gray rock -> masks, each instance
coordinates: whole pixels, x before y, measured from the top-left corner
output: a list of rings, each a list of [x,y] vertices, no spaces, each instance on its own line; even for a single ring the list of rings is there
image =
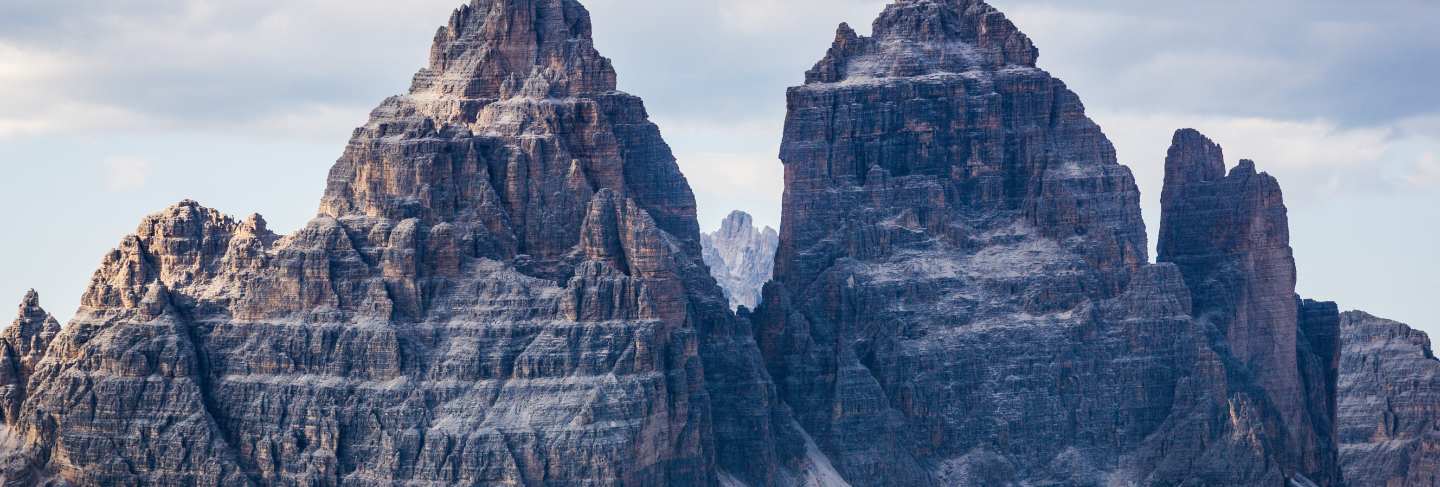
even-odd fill
[[[1345,313],[1342,318],[1344,350],[1339,386],[1340,398],[1339,415],[1341,454],[1346,479],[1352,486],[1431,486],[1440,484],[1440,362],[1435,358],[1428,335],[1403,324],[1354,311]]]
[[[10,326],[0,333],[0,419],[4,419],[4,424],[10,424],[18,421],[21,407],[26,396],[26,387],[38,364],[44,359],[50,344],[62,329],[57,320],[40,306],[38,293],[30,289],[20,304],[17,317]]]
[[[778,401],[747,324],[736,317],[703,263],[693,194],[639,99],[615,90],[615,71],[592,47],[588,14],[575,0],[472,0],[437,35],[429,66],[417,75],[411,93],[386,100],[353,138],[331,172],[319,217],[292,235],[276,236],[259,216],[240,221],[187,201],[148,218],[107,257],[95,274],[76,317],[33,368],[17,414],[6,413],[7,437],[22,438],[0,473],[8,484],[200,486],[239,485],[715,485],[722,477],[759,485],[778,485],[803,453],[802,436]]]
[[[887,7],[867,38],[842,25],[828,54],[789,95],[789,111],[781,153],[788,175],[776,274],[755,317],[762,352],[783,398],[841,475],[853,485],[1279,485],[1289,480],[1337,485],[1333,448],[1316,447],[1331,463],[1300,464],[1300,446],[1274,440],[1294,411],[1271,408],[1271,401],[1226,354],[1229,344],[1208,322],[1194,319],[1187,274],[1172,264],[1147,265],[1146,240],[1134,179],[1072,91],[1035,65],[1039,51],[1001,13],[977,0],[900,0]],[[1292,289],[1283,297],[1289,308],[1289,357],[1296,357],[1296,304]],[[1287,406],[1303,402],[1299,387],[1287,391]],[[1290,361],[1288,376],[1299,382],[1299,363]]]
[[[736,210],[723,221],[721,228],[712,233],[702,234],[705,262],[735,308],[743,307],[753,310],[759,304],[763,287],[773,276],[774,259],[778,243],[778,233],[770,227],[759,229],[754,227],[751,215]]]
[[[1217,330],[1223,344],[1216,348],[1231,365],[1230,380],[1238,390],[1252,382],[1262,400],[1260,406],[1281,420],[1279,424],[1266,424],[1263,434],[1288,474],[1299,473],[1324,486],[1340,483],[1334,420],[1334,390],[1339,357],[1337,344],[1339,313],[1334,303],[1299,302],[1296,296],[1296,267],[1289,239],[1288,217],[1279,182],[1268,174],[1257,172],[1253,161],[1243,160],[1226,175],[1222,148],[1192,129],[1177,131],[1167,158],[1158,261],[1174,263],[1182,272],[1192,296],[1196,318]]]
[[[1341,322],[1333,304],[1298,300],[1279,183],[1246,165],[1226,177],[1218,145],[1183,132],[1168,164],[1160,264],[1150,264],[1135,180],[1073,92],[1036,65],[1039,50],[1001,14],[981,0],[897,0],[864,38],[842,24],[830,52],[792,90],[781,156],[787,168],[783,223],[760,309],[737,317],[712,271],[743,300],[765,279],[768,238],[739,215],[705,245],[696,223],[695,197],[640,99],[616,90],[614,68],[593,47],[588,13],[574,0],[471,0],[437,33],[429,65],[415,77],[410,93],[386,100],[357,131],[330,173],[318,217],[292,235],[276,235],[258,215],[240,221],[187,200],[150,217],[102,259],[73,322],[63,330],[28,296],[17,324],[0,336],[0,485],[260,485],[790,486],[1047,485],[1340,485],[1333,418],[1381,424],[1393,438],[1418,438],[1431,401],[1417,381],[1410,390],[1359,385],[1407,406],[1376,420],[1336,402]],[[1384,436],[1386,454],[1415,451]]]

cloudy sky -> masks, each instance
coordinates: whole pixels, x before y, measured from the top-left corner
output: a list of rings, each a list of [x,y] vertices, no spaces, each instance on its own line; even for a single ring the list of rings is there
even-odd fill
[[[5,0],[0,3],[0,175],[0,301],[20,298],[26,288],[38,288],[51,311],[68,318],[99,259],[146,214],[188,197],[236,215],[262,213],[281,231],[293,230],[314,215],[329,166],[339,155],[351,131],[383,97],[401,92],[424,59],[434,30],[461,0]],[[1206,2],[1138,0],[992,0],[1040,45],[1041,65],[1072,85],[1140,178],[1152,234],[1157,225],[1162,158],[1174,128],[1197,127],[1225,146],[1230,163],[1248,157],[1281,179],[1287,193],[1303,294],[1335,301],[1440,332],[1440,318],[1426,312],[1440,291],[1440,73],[1440,4],[1431,0],[1215,0]],[[782,170],[776,158],[784,115],[784,94],[825,51],[839,22],[848,21],[864,32],[884,0],[589,0],[599,49],[616,62],[622,89],[644,97],[700,197],[702,226],[713,228],[730,209],[749,209],[763,224],[778,225]]]

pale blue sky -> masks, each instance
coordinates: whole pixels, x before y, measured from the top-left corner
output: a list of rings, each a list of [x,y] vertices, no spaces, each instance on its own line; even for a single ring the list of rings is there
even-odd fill
[[[259,211],[280,231],[293,230],[314,215],[329,165],[338,157],[351,131],[383,97],[402,92],[426,56],[430,37],[460,0],[7,0],[0,3],[0,213],[0,302],[19,299],[30,287],[38,288],[49,310],[68,318],[99,259],[146,215],[187,197],[239,216]],[[1071,84],[1139,177],[1153,240],[1164,151],[1174,128],[1198,127],[1226,147],[1228,159],[1251,158],[1282,181],[1289,203],[1302,292],[1440,332],[1429,305],[1440,288],[1440,90],[1433,88],[1440,77],[1440,4],[1428,0],[1100,1],[994,0],[1041,47],[1041,65]],[[847,21],[863,31],[885,3],[872,0],[591,0],[598,48],[616,62],[622,89],[643,97],[698,193],[703,227],[712,228],[732,209],[748,209],[761,224],[778,226],[781,168],[776,158],[784,115],[784,94],[827,49],[837,23]]]

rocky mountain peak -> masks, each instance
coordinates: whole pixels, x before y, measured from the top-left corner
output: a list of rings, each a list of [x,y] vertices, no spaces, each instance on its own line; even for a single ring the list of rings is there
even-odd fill
[[[711,274],[720,284],[732,306],[736,308],[743,306],[752,310],[760,303],[762,287],[772,278],[778,239],[777,231],[769,227],[761,229],[755,228],[752,215],[742,211],[734,211],[723,221],[720,230],[702,235],[705,264],[710,268]]]
[[[999,11],[981,0],[903,0],[892,3],[874,23],[872,37],[859,36],[848,24],[840,24],[835,42],[827,56],[807,74],[807,83],[832,83],[846,80],[914,76],[939,73],[961,73],[977,69],[992,70],[1010,66],[1034,67],[1039,54],[1032,41]]]
[[[616,75],[611,63],[594,49],[589,12],[575,0],[473,0],[470,4],[455,10],[447,25],[439,29],[431,50],[429,66],[416,75],[411,94],[416,97],[467,100],[503,99],[518,96],[537,98],[559,97],[613,91],[616,83]]]
[[[21,316],[27,316],[33,313],[44,311],[40,308],[39,295],[37,291],[33,289],[27,291],[20,305],[20,312]]]
[[[33,289],[26,293],[20,304],[17,317],[9,327],[0,332],[0,419],[6,425],[15,424],[26,393],[25,387],[36,366],[45,356],[51,343],[61,331],[58,321],[41,307],[39,294]]]
[[[1223,148],[1195,129],[1182,129],[1175,132],[1165,165],[1165,187],[1169,188],[1193,182],[1203,182],[1216,180],[1225,177],[1225,166]]]
[[[661,229],[677,237],[691,256],[700,256],[694,197],[640,99],[615,90],[615,72],[610,62],[593,48],[589,12],[575,0],[476,0],[456,11],[436,35],[429,66],[417,74],[411,94],[386,100],[359,131],[331,172],[320,214],[337,219],[376,218],[397,222],[416,219],[422,238],[432,226],[445,225],[462,250],[502,262],[524,257],[527,272],[558,280],[567,278],[591,198],[606,189],[621,199],[633,199]]]
[[[753,217],[748,213],[741,211],[734,211],[723,220],[720,230],[720,235],[729,236],[739,236],[748,234],[754,232],[755,228],[753,222]]]
[[[40,297],[37,291],[31,289],[26,293],[19,306],[17,317],[7,329],[3,331],[5,337],[22,337],[27,340],[34,338],[40,338],[48,342],[59,330],[59,325],[55,318],[41,306]]]
[[[1338,363],[1339,312],[1333,304],[1296,300],[1296,266],[1289,235],[1288,214],[1279,182],[1268,174],[1257,172],[1254,161],[1244,160],[1226,174],[1222,148],[1197,131],[1186,129],[1176,132],[1166,162],[1166,181],[1163,196],[1158,261],[1178,266],[1193,298],[1195,318],[1217,328],[1229,346],[1221,353],[1250,371],[1257,393],[1279,414],[1286,427],[1266,434],[1284,444],[1286,473],[1302,473],[1321,483],[1334,483],[1339,475],[1335,454],[1334,403],[1335,373]]]

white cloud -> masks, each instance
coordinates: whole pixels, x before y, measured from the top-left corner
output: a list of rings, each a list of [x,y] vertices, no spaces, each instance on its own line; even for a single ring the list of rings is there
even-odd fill
[[[1396,139],[1397,129],[1389,126],[1361,128],[1346,128],[1327,120],[1288,120],[1265,118],[1096,111],[1093,116],[1116,142],[1122,161],[1136,167],[1154,166],[1160,170],[1174,131],[1181,128],[1196,128],[1224,147],[1231,164],[1240,159],[1253,159],[1260,167],[1294,170],[1358,167],[1375,164],[1384,159]]]
[[[771,34],[778,30],[793,28],[795,22],[817,22],[832,27],[843,21],[847,21],[860,32],[868,32],[869,22],[882,11],[885,2],[878,0],[732,0],[725,2],[709,2],[724,26],[738,32],[753,34]],[[827,15],[814,15],[824,11]]]
[[[104,130],[149,125],[159,128],[158,121],[147,120],[140,115],[120,107],[88,102],[83,100],[52,100],[46,101],[27,99],[20,95],[0,95],[0,139],[40,135],[79,130]]]
[[[1423,155],[1416,165],[1412,174],[1407,177],[1407,181],[1414,186],[1423,187],[1431,187],[1440,185],[1440,161],[1435,152],[1430,152]]]
[[[366,123],[371,107],[360,105],[344,105],[316,103],[305,103],[290,110],[265,116],[241,126],[241,130],[258,134],[264,136],[280,138],[297,138],[318,141],[327,141],[339,143],[349,137],[353,129]]]
[[[147,160],[131,157],[113,157],[103,161],[104,183],[107,190],[114,192],[127,192],[136,191],[144,188],[152,171],[152,164]]]
[[[44,80],[51,77],[62,76],[74,70],[74,66],[62,57],[24,48],[10,43],[0,42],[0,85],[8,85],[20,83],[32,83],[38,80]]]

